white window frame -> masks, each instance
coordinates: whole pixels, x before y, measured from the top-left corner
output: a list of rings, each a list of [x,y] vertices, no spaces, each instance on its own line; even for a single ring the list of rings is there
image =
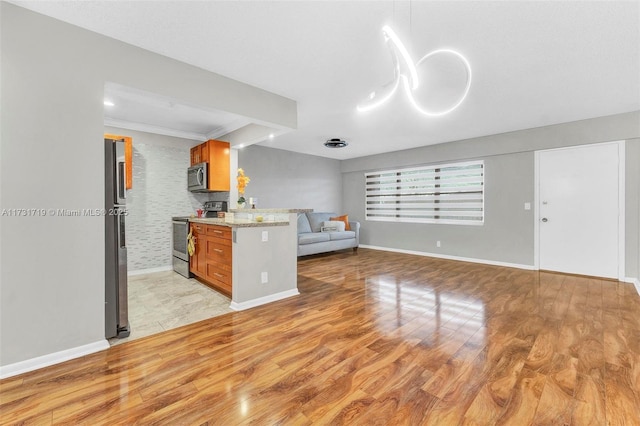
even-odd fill
[[[483,160],[470,161],[441,164],[424,165],[408,168],[391,169],[365,172],[365,220],[372,221],[473,225],[484,225],[484,189],[485,166]]]

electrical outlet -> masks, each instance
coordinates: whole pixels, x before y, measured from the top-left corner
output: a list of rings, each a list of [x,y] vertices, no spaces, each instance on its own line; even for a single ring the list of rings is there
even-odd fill
[[[267,242],[268,240],[268,231],[262,231],[262,242]]]
[[[524,210],[531,210],[531,203],[527,202],[525,203],[524,204]]]
[[[261,272],[261,283],[264,284],[268,283],[268,272]]]
[[[436,244],[437,247],[441,247],[441,242],[439,239]]]

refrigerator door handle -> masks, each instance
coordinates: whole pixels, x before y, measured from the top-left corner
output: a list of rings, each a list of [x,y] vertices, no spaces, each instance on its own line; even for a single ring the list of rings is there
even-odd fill
[[[116,198],[117,204],[124,204],[126,201],[126,169],[124,161],[117,161],[116,180],[116,189],[117,193]]]
[[[129,336],[130,330],[128,319],[128,289],[127,266],[127,253],[125,237],[125,217],[123,214],[119,214],[117,218],[117,224],[118,240],[117,245],[118,267],[118,337],[122,338]],[[122,213],[122,211],[117,211],[117,213]]]
[[[117,210],[116,212],[118,216],[118,247],[121,248],[126,248],[125,231],[125,218],[124,211],[122,210]]]

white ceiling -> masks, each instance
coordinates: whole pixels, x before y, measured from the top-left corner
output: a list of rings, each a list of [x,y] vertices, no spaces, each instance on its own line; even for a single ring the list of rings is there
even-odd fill
[[[150,132],[200,141],[218,138],[250,123],[247,118],[232,113],[190,104],[172,98],[109,82],[105,86],[105,102],[104,117],[105,125]]]
[[[14,1],[18,5],[291,98],[298,102],[298,129],[260,144],[277,148],[342,159],[625,112],[640,110],[640,1],[495,1],[294,1],[82,1],[54,2]],[[453,48],[463,53],[472,65],[473,81],[468,97],[458,109],[443,117],[427,118],[411,109],[400,91],[386,105],[366,113],[357,113],[355,105],[392,77],[392,67],[380,28],[389,23],[403,39],[415,61],[436,48]],[[227,124],[203,124],[194,111],[192,124],[185,116],[177,125],[193,126],[194,133],[207,132]],[[323,141],[337,137],[348,140],[349,147],[337,150],[324,148]],[[145,115],[149,121],[155,116],[151,108]],[[235,121],[223,115],[222,121]]]

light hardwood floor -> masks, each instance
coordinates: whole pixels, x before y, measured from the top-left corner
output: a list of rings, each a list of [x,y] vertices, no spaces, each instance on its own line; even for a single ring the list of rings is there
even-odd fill
[[[174,425],[303,424],[512,425],[640,425],[640,299],[632,285],[560,274],[535,272],[362,249],[355,255],[351,251],[303,258],[298,262],[300,296],[242,312],[232,313],[113,347],[105,351],[0,382],[0,417],[3,424],[169,424]]]

